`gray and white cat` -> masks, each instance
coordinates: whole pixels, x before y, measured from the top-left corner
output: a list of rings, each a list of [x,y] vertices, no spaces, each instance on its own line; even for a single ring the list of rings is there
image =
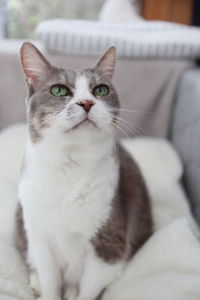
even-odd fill
[[[111,47],[103,56],[94,68],[80,71],[68,70],[52,66],[31,43],[24,43],[21,49],[21,58],[29,89],[29,96],[27,100],[27,116],[29,128],[29,137],[25,157],[23,172],[19,188],[19,205],[17,215],[18,245],[21,249],[26,247],[27,261],[30,267],[30,285],[41,300],[95,300],[108,285],[120,275],[130,259],[149,237],[152,231],[152,226],[150,204],[147,191],[138,167],[129,155],[112,137],[119,108],[118,96],[111,82],[116,58],[115,48]]]

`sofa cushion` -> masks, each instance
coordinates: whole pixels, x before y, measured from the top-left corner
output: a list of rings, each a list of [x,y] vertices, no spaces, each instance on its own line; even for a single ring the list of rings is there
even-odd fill
[[[181,157],[184,164],[184,176],[183,180],[192,205],[192,209],[200,225],[200,153],[200,148],[199,144],[200,138],[200,71],[199,69],[191,70],[184,74],[177,91],[177,98],[172,122],[171,135],[172,140]]]

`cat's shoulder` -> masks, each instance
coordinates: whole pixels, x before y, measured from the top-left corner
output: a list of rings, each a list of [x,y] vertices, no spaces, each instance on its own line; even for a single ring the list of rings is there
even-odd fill
[[[131,172],[134,177],[139,175],[140,176],[141,176],[141,172],[139,167],[132,154],[131,155],[122,144],[123,143],[118,143],[117,146],[117,151],[119,160],[120,170],[122,171]]]

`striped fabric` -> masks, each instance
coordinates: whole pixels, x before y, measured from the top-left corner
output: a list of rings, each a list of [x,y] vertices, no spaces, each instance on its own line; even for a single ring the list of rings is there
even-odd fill
[[[118,55],[124,57],[147,58],[153,57],[168,58],[200,58],[200,29],[193,27],[166,22],[154,21],[143,21],[135,23],[131,22],[125,23],[103,23],[95,21],[67,20],[55,19],[41,22],[38,26],[36,32],[37,36],[45,45],[46,49],[50,52],[61,54],[94,55],[101,53],[113,44],[117,47]]]

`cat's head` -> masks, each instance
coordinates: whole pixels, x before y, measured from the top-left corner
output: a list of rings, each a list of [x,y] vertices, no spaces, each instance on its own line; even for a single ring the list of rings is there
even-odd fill
[[[21,57],[22,63],[29,89],[29,97],[27,101],[27,115],[32,141],[37,142],[46,135],[52,133],[72,133],[77,130],[82,132],[97,131],[108,132],[112,129],[119,106],[118,97],[111,81],[114,70],[116,58],[116,52],[114,47],[109,48],[99,61],[94,68],[77,71],[69,69],[59,68],[52,66],[36,47],[29,43],[23,43],[21,50]]]

